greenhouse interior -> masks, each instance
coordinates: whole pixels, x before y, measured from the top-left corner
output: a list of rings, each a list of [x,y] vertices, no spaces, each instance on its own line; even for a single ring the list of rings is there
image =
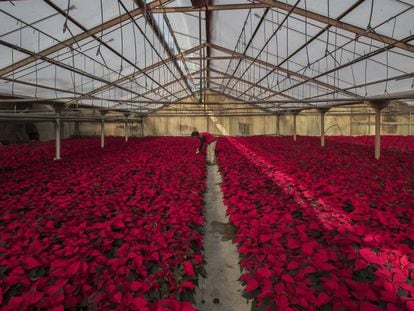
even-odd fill
[[[414,0],[22,0],[0,1],[0,310],[143,310],[147,311],[188,310],[242,311],[247,310],[357,310],[414,311]]]

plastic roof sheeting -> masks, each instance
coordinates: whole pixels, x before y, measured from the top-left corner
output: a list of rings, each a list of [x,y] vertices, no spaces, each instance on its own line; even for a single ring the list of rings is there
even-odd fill
[[[139,8],[144,1],[123,0],[103,1],[59,0],[31,0],[29,8],[28,1],[0,1],[0,93],[4,95],[32,97],[62,101],[70,105],[84,105],[108,109],[124,109],[147,113],[160,108],[167,102],[174,102],[189,96],[197,99],[201,91],[211,89],[243,101],[258,102],[258,106],[270,107],[262,101],[298,100],[297,104],[288,107],[307,108],[310,104],[299,102],[303,100],[327,100],[322,105],[329,105],[329,100],[381,96],[413,91],[414,69],[414,2],[410,0],[345,0],[313,1],[309,0],[239,1],[209,0],[210,11],[191,9],[191,0],[169,0],[146,1],[146,9]],[[274,105],[274,110],[283,109],[283,105]]]

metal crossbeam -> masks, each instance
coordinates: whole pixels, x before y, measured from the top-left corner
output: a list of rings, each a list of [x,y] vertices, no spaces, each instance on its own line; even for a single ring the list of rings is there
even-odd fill
[[[47,56],[52,54],[62,49],[72,45],[85,39],[115,26],[124,22],[128,20],[129,18],[128,14],[123,14],[99,25],[83,32],[75,36],[60,43],[56,44],[37,53],[33,56],[28,57],[4,68],[0,70],[0,77],[4,76],[37,60],[41,59],[41,57]],[[172,0],[155,0],[148,4],[148,7],[153,8],[157,7],[157,6],[166,4]],[[135,17],[142,15],[143,11],[140,7],[131,11],[130,10],[130,14]]]

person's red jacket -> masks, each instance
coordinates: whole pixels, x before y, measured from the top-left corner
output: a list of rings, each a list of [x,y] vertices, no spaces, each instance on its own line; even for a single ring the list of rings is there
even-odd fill
[[[201,151],[204,144],[204,143],[209,144],[210,144],[218,139],[217,138],[209,133],[207,132],[206,132],[199,133],[200,147],[197,149]]]

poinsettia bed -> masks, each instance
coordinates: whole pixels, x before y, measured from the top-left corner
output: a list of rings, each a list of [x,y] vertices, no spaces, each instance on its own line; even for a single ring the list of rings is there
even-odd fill
[[[105,149],[101,149],[97,138],[71,139],[62,141],[63,161],[52,161],[54,142],[1,147],[0,152],[0,306],[1,310],[51,309],[56,310],[87,308],[103,310],[194,310],[191,299],[199,275],[204,275],[202,252],[204,216],[203,196],[206,186],[206,170],[203,158],[195,156],[196,142],[188,138],[154,138],[132,139],[126,144],[122,138],[107,138]]]
[[[223,177],[222,189],[231,223],[236,227],[236,241],[244,273],[240,280],[246,285],[244,297],[254,299],[254,307],[269,310],[414,310],[414,139],[410,137],[384,137],[381,161],[373,160],[373,137],[329,137],[326,148],[321,148],[317,137],[299,137],[295,144],[290,137],[258,137],[222,138],[217,145],[218,161]]]

